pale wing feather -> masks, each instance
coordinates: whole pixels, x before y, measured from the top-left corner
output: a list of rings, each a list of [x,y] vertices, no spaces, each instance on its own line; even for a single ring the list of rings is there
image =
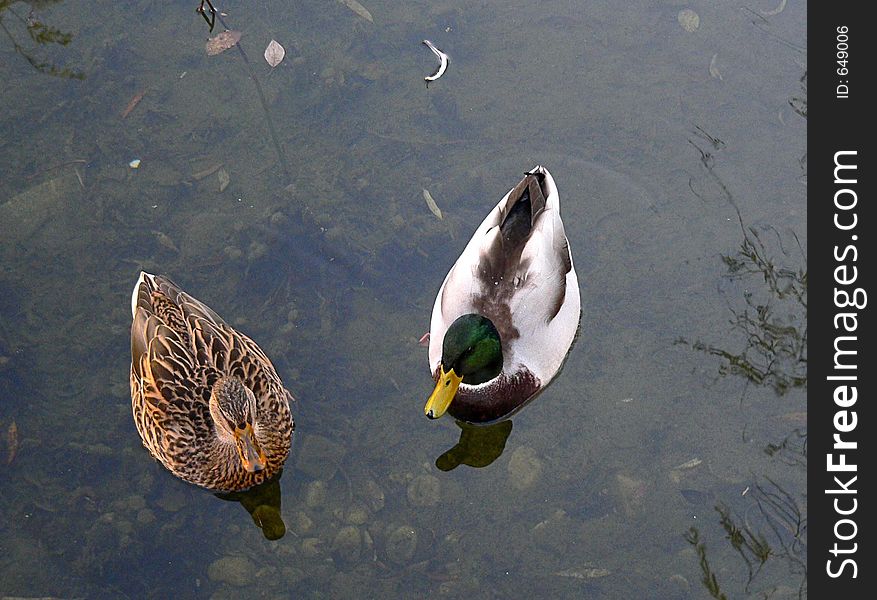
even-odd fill
[[[515,317],[515,322],[523,336],[544,328],[558,313],[565,299],[567,286],[566,275],[571,269],[571,259],[567,240],[556,210],[547,209],[542,213],[539,225],[532,233],[522,253],[515,284],[518,288],[510,299],[510,308]]]

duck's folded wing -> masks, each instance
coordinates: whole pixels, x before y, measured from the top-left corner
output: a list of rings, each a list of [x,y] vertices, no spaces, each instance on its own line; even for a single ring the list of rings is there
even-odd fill
[[[573,269],[569,245],[557,211],[549,208],[542,212],[539,220],[521,254],[516,273],[515,292],[510,301],[510,309],[516,317],[516,323],[519,328],[544,327],[557,316],[566,298],[567,290],[567,276]]]
[[[161,415],[165,417],[176,411],[187,413],[191,407],[192,398],[203,396],[204,388],[195,384],[201,379],[197,374],[189,353],[176,331],[165,325],[155,316],[140,310],[136,313],[132,328],[132,363],[131,370],[132,390],[143,402],[145,406],[151,406],[152,419]]]

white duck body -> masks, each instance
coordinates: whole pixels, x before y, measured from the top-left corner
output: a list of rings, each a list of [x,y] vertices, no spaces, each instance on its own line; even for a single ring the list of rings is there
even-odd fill
[[[492,321],[499,333],[503,356],[501,373],[493,379],[476,385],[467,385],[464,379],[447,410],[453,416],[471,422],[490,422],[507,416],[522,406],[549,383],[559,371],[577,332],[581,309],[579,285],[560,212],[559,197],[555,181],[547,169],[538,165],[506,194],[480,225],[447,275],[437,295],[431,318],[429,353],[430,368],[435,380],[439,377],[445,333],[456,318],[469,313],[483,315]],[[517,212],[518,224],[509,225],[511,212],[521,200],[525,203]],[[530,206],[529,224],[522,215],[528,201]]]

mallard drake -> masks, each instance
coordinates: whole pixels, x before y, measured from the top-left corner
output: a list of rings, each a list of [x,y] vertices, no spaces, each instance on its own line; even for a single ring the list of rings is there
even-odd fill
[[[429,341],[429,363],[436,385],[424,408],[427,417],[438,418],[446,411],[455,418],[474,423],[490,422],[509,416],[542,390],[559,371],[577,332],[581,309],[578,282],[559,209],[559,195],[553,178],[547,169],[538,165],[509,191],[483,221],[445,278],[437,295],[432,314]]]
[[[214,491],[233,491],[247,489],[278,473],[289,453],[294,425],[289,406],[292,396],[285,388],[270,361],[256,343],[230,326],[211,309],[165,277],[141,272],[132,294],[131,364],[131,390],[134,421],[144,445],[154,457],[173,473],[186,481]]]

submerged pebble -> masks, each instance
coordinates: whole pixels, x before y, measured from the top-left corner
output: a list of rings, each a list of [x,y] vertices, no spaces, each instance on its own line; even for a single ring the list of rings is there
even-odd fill
[[[414,478],[409,485],[407,489],[407,497],[412,506],[418,507],[433,506],[439,503],[441,489],[439,480],[435,476],[428,474],[423,474]]]
[[[174,512],[178,511],[186,505],[188,501],[188,497],[178,486],[173,486],[165,489],[161,496],[154,503],[159,507],[168,512]]]
[[[378,512],[385,506],[385,495],[383,490],[380,485],[371,479],[367,479],[360,490],[363,499],[372,512]]]
[[[243,252],[240,248],[233,246],[229,245],[224,248],[224,254],[230,259],[234,261],[239,260],[243,256]]]
[[[296,460],[297,469],[315,479],[331,479],[335,474],[346,452],[343,446],[323,436],[317,435],[305,435],[302,440]]]
[[[416,550],[418,537],[417,532],[411,525],[403,525],[391,529],[388,534],[386,545],[386,553],[389,560],[399,565],[407,564],[413,557]]]
[[[616,489],[617,499],[624,515],[630,518],[634,517],[640,514],[643,509],[647,490],[647,485],[644,481],[619,473],[616,477]]]
[[[280,211],[275,211],[269,219],[271,226],[279,228],[287,227],[289,223],[289,218],[284,212]]]
[[[683,9],[678,13],[677,18],[680,25],[688,32],[694,32],[699,28],[700,18],[696,12],[690,9]]]
[[[366,523],[368,519],[368,512],[362,505],[355,504],[347,510],[346,519],[347,522],[353,525],[362,525]]]
[[[250,263],[260,259],[268,254],[269,248],[264,242],[258,241],[252,241],[248,250],[247,259]]]
[[[674,574],[668,580],[673,586],[682,591],[687,592],[689,591],[691,586],[688,580],[683,575],[679,574]]]
[[[524,490],[531,487],[537,482],[541,475],[543,466],[541,461],[536,455],[535,450],[529,447],[523,446],[516,449],[511,456],[507,468],[511,485],[518,490]]]
[[[290,521],[290,527],[297,535],[302,535],[310,532],[314,524],[313,520],[303,511],[297,511],[292,517]]]
[[[348,563],[356,562],[360,556],[362,545],[362,537],[358,528],[349,524],[339,530],[334,539],[332,549],[337,558]]]
[[[211,581],[216,582],[224,583],[235,586],[244,586],[253,582],[255,578],[256,566],[252,561],[245,557],[239,556],[225,556],[211,563],[208,568],[208,576]]]
[[[306,487],[305,492],[305,505],[312,508],[320,507],[326,503],[327,495],[327,484],[321,480],[311,481]]]
[[[148,525],[152,523],[157,519],[153,511],[147,508],[143,508],[137,512],[137,523],[144,525]]]
[[[301,548],[302,555],[306,558],[313,558],[321,554],[323,550],[323,542],[319,538],[313,537],[302,539]]]

